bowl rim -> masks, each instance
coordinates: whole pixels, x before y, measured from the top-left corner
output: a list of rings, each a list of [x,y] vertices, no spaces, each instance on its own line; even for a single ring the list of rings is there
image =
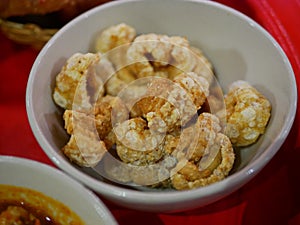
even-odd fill
[[[123,1],[112,1],[96,7],[85,12],[75,18],[59,30],[42,49],[35,61],[29,76],[26,93],[26,109],[30,125],[35,137],[42,148],[55,165],[71,176],[78,180],[104,197],[130,199],[135,199],[135,202],[146,202],[150,205],[160,203],[174,203],[180,201],[186,201],[201,197],[205,197],[214,195],[223,191],[224,187],[229,191],[226,196],[235,191],[254,177],[271,159],[276,154],[287,137],[292,127],[295,118],[297,106],[297,89],[295,77],[292,67],[285,53],[281,47],[271,34],[255,21],[246,15],[230,7],[217,2],[202,0],[174,0],[180,2],[188,2],[204,4],[227,12],[252,26],[265,36],[274,46],[277,50],[285,64],[288,71],[289,79],[291,87],[291,95],[292,103],[286,117],[286,122],[279,133],[280,134],[265,151],[257,158],[255,163],[250,163],[235,173],[216,183],[203,187],[191,190],[187,190],[178,192],[142,192],[138,190],[133,190],[115,186],[100,181],[77,169],[68,162],[60,159],[60,155],[56,151],[52,151],[51,147],[41,134],[42,133],[35,121],[34,113],[32,109],[32,93],[33,89],[34,75],[39,64],[46,52],[51,45],[60,35],[77,22],[105,9],[117,5],[138,2],[147,2],[147,0],[127,0]],[[224,197],[218,195],[217,200]],[[239,183],[241,176],[243,181]],[[155,1],[159,2],[159,0],[152,0]]]
[[[85,193],[85,197],[91,205],[95,208],[95,212],[101,217],[106,224],[118,225],[118,224],[112,214],[104,203],[92,191],[85,187],[82,183],[68,175],[62,171],[52,166],[30,159],[16,156],[12,156],[2,155],[0,158],[0,163],[3,164],[10,165],[23,168],[24,170],[29,169],[38,169],[39,173],[46,175],[52,174],[51,175],[54,179],[58,179],[66,183],[70,186],[74,187],[78,192]],[[41,192],[40,190],[33,187],[26,187],[35,190]],[[9,183],[0,181],[0,184],[7,184]],[[21,184],[12,186],[22,186]],[[72,206],[70,206],[70,207],[72,211]],[[64,202],[61,203],[65,204]]]

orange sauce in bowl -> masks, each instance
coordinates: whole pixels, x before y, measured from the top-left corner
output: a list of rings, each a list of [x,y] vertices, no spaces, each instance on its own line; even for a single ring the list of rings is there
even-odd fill
[[[28,188],[16,186],[6,185],[0,184],[0,223],[5,220],[12,219],[10,215],[14,213],[13,210],[19,210],[19,212],[24,212],[29,215],[28,218],[31,218],[30,222],[23,224],[42,225],[83,225],[85,224],[78,215],[74,212],[68,207],[62,203],[40,192]]]

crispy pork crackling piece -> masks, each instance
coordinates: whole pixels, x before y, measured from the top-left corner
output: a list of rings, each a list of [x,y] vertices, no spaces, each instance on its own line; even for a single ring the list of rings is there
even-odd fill
[[[114,73],[114,71],[109,61],[103,58],[100,53],[98,54],[88,53],[86,54],[76,53],[70,57],[65,64],[62,69],[56,77],[56,81],[53,96],[53,98],[56,104],[65,109],[71,109],[76,106],[76,110],[87,110],[91,108],[93,103],[100,96],[104,95],[103,81],[109,74]]]
[[[198,117],[197,126],[191,126],[180,131],[178,130],[166,135],[159,147],[150,151],[141,151],[130,149],[124,144],[118,142],[117,151],[122,163],[115,164],[106,170],[108,174],[118,181],[123,182],[133,182],[139,185],[149,185],[153,187],[168,188],[172,187],[179,190],[195,188],[219,181],[227,176],[233,165],[235,157],[231,143],[227,136],[221,133],[220,123],[217,117],[209,113],[203,113]],[[135,122],[139,121],[139,127],[135,124],[131,124],[130,128],[135,130],[130,136],[132,141],[139,141],[140,148],[144,148],[142,142],[146,139],[143,137],[138,137],[137,133],[144,134],[145,130],[146,122],[140,118],[135,118]],[[127,125],[124,134],[129,133]]]
[[[225,133],[230,139],[234,146],[247,146],[256,142],[260,135],[264,134],[266,127],[271,115],[271,105],[269,101],[257,90],[248,83],[244,81],[236,81],[230,86],[228,94],[225,97],[225,101],[227,113],[227,121]]]
[[[198,164],[188,161],[183,160],[176,165],[180,168],[171,178],[172,185],[175,189],[180,190],[192,189],[208,185],[214,183],[223,179],[227,176],[232,168],[235,158],[233,149],[230,141],[228,137],[222,133],[218,133],[212,145],[208,146],[207,151]],[[216,153],[214,158],[210,158],[210,153]],[[205,169],[201,168],[203,164],[207,167]],[[203,163],[201,161],[202,159],[206,161]]]
[[[65,123],[65,128],[67,132],[71,137],[67,145],[63,148],[63,152],[73,161],[82,166],[91,166],[99,162],[107,150],[111,148],[111,146],[115,144],[116,139],[112,130],[113,127],[112,122],[112,117],[116,117],[118,121],[125,121],[127,118],[129,113],[126,107],[119,98],[107,95],[100,98],[95,104],[93,109],[87,112],[80,112],[72,110],[66,110],[63,116]],[[118,109],[113,111],[114,106]]]
[[[176,77],[174,80],[175,83],[180,85],[189,95],[197,109],[197,110],[201,108],[201,107],[204,103],[206,99],[209,94],[209,84],[207,80],[203,77],[199,76],[195,73],[194,72],[190,72],[188,73],[184,73]]]
[[[95,125],[95,120],[92,116],[85,113],[70,110],[66,110],[63,117],[65,121],[65,128],[71,136],[69,142],[62,148],[62,152],[73,162],[80,166],[89,167],[96,165],[102,158],[107,151],[105,144],[99,137]]]
[[[181,73],[194,72],[201,76],[202,72],[204,78],[208,78],[209,83],[212,75],[211,65],[207,58],[203,55],[201,51],[190,46],[189,42],[186,38],[177,36],[171,36],[150,33],[137,36],[132,43],[127,52],[127,57],[128,63],[132,64],[132,70],[136,76],[138,78],[150,76],[160,76],[172,79]]]
[[[128,65],[126,57],[126,53],[130,43],[132,42],[136,35],[136,30],[129,25],[122,23],[116,25],[109,27],[100,32],[100,33],[96,39],[96,43],[95,50],[104,54],[104,55],[113,65],[116,71],[116,72],[105,84],[106,88],[106,92],[111,95],[116,96],[120,90],[122,90],[126,85],[126,84],[136,79],[130,70],[130,65]]]
[[[107,28],[102,31],[101,32],[96,39],[96,42],[95,47],[96,51],[103,53],[105,53],[119,46],[132,42],[136,35],[136,33],[135,29],[128,25],[124,23],[121,23]]]
[[[144,98],[143,98],[137,102],[137,106],[142,114],[142,115],[148,122],[148,126],[161,132],[169,132],[174,130],[181,126],[183,126],[189,122],[196,114],[198,109],[200,109],[209,93],[209,83],[202,77],[197,76],[194,72],[189,72],[189,73],[178,75],[173,82],[167,79],[161,78],[153,79],[148,88]]]
[[[164,136],[157,132],[147,128],[147,124],[146,121],[139,117],[137,117],[125,121],[114,128],[115,133],[117,137],[117,153],[120,158],[123,162],[128,163],[135,165],[143,165],[152,164],[156,162],[162,158],[163,154],[163,148],[162,143]]]

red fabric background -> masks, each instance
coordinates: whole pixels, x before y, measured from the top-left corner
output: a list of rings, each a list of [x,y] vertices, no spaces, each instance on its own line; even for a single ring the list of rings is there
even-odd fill
[[[174,225],[184,224],[188,225],[197,224],[211,225],[215,224],[222,225],[241,224],[245,225],[276,224],[300,225],[300,174],[300,145],[299,122],[300,116],[298,108],[294,125],[286,141],[280,150],[266,167],[254,179],[239,190],[224,199],[205,207],[177,214],[159,214],[139,212],[123,208],[106,201],[105,202],[120,225],[137,225],[141,224]],[[0,71],[1,75],[0,88],[0,155],[12,155],[31,159],[53,165],[36,142],[30,129],[25,110],[25,96],[26,84],[29,72],[38,52],[28,47],[17,45],[8,40],[0,32]],[[300,83],[300,0],[219,0],[219,2],[241,11],[255,20],[270,32],[284,49],[293,67],[297,82]]]

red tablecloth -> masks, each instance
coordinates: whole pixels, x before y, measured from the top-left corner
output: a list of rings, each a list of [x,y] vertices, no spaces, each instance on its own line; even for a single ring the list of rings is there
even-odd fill
[[[300,115],[298,110],[293,128],[286,141],[280,150],[267,166],[254,179],[239,190],[224,199],[205,207],[186,212],[174,214],[158,214],[139,212],[119,207],[109,202],[105,202],[120,225],[160,224],[171,225],[184,224],[188,225],[197,224],[237,224],[253,225],[266,224],[284,224],[293,225],[300,224],[300,146],[299,123]],[[8,40],[0,32],[0,155],[12,155],[31,159],[53,165],[38,145],[30,129],[25,110],[25,94],[26,84],[29,72],[38,52],[28,47],[17,45]],[[300,0],[218,0],[222,3],[241,11],[255,20],[268,30],[275,38],[283,48],[289,58],[294,70],[296,78],[299,84],[300,77]]]

